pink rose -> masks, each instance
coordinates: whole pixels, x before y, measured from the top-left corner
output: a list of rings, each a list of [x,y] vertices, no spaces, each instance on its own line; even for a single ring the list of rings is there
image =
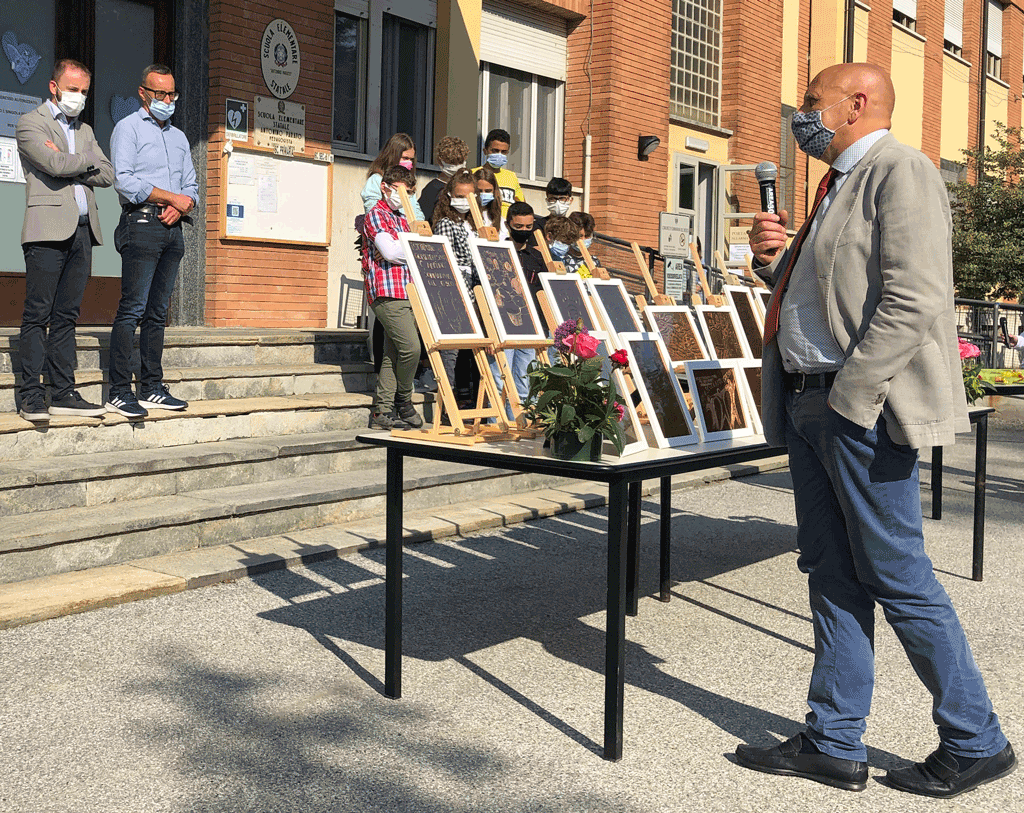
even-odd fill
[[[617,419],[620,423],[623,420],[625,411],[622,404],[616,403],[614,407],[618,417]]]
[[[980,356],[980,349],[975,345],[968,342],[959,337],[958,341],[959,349],[959,353],[961,360],[978,357]]]
[[[597,354],[598,349],[600,345],[600,340],[588,334],[580,334],[576,336],[576,343],[573,352],[582,359],[587,359],[594,358]]]

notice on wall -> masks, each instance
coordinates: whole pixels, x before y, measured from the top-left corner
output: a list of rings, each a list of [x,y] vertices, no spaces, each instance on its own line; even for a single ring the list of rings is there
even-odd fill
[[[17,120],[25,113],[35,109],[42,103],[42,99],[38,97],[4,91],[0,91],[0,137],[14,138]]]
[[[684,298],[686,285],[687,271],[683,258],[677,257],[664,257],[664,274],[665,278],[664,289],[665,294],[678,300]]]
[[[245,230],[245,207],[240,201],[232,200],[228,202],[226,209],[226,231],[228,235],[236,235],[243,234]]]
[[[253,142],[255,146],[273,149],[283,154],[303,153],[305,149],[305,105],[267,97],[255,96],[254,103]]]
[[[0,136],[0,182],[19,183],[25,183],[25,178],[15,139]]]
[[[258,158],[256,162],[257,209],[259,212],[274,213],[278,212],[278,172],[276,163],[272,159],[264,158]]]
[[[228,179],[230,184],[253,185],[255,181],[255,158],[251,155],[232,154],[228,161]]]

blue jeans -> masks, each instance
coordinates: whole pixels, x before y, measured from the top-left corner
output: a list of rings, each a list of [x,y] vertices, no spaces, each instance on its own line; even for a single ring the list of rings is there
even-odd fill
[[[515,348],[504,351],[509,366],[512,372],[515,388],[521,404],[529,393],[529,382],[527,376],[527,368],[530,362],[536,358],[536,353],[534,349]],[[496,357],[490,360],[490,366],[499,393],[503,392],[504,381],[501,376]],[[506,415],[511,420],[515,420],[511,408],[506,402]]]
[[[164,226],[153,214],[123,213],[115,232],[115,247],[122,256],[121,295],[111,334],[110,347],[110,396],[122,396],[132,393],[132,375],[131,360],[135,329],[141,325],[139,345],[141,362],[139,394],[150,394],[163,380],[162,358],[166,320],[170,298],[184,251],[184,239],[180,225]]]
[[[994,755],[1007,745],[963,630],[947,594],[935,576],[924,548],[917,451],[890,440],[883,417],[869,431],[845,419],[827,405],[829,388],[813,388],[800,393],[787,392],[787,437],[796,506],[800,571],[807,573],[815,641],[815,655],[808,697],[807,736],[827,755],[865,762],[867,752],[861,740],[871,702],[874,679],[874,635],[875,603],[879,604],[905,650],[916,673],[933,697],[933,718],[943,744],[953,753],[972,758]]]

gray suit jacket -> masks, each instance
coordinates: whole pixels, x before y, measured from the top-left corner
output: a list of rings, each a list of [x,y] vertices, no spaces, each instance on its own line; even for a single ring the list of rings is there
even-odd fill
[[[926,156],[887,134],[873,145],[848,176],[823,217],[812,245],[819,286],[832,332],[847,357],[834,382],[829,399],[831,407],[855,424],[870,429],[884,412],[892,440],[917,448],[952,444],[955,432],[970,431],[957,342],[951,255],[951,218],[946,190],[936,168]],[[772,445],[785,445],[785,413],[781,358],[776,340],[763,349],[762,406],[766,438]],[[773,277],[783,269],[788,250],[770,266]]]
[[[110,187],[114,179],[113,166],[100,149],[90,126],[76,121],[75,128],[76,151],[73,155],[68,152],[68,145],[61,126],[53,117],[45,101],[41,106],[19,118],[16,128],[16,138],[26,180],[26,210],[21,239],[23,243],[64,240],[73,235],[78,225],[79,213],[73,189],[75,183],[85,186],[92,241],[94,245],[103,243],[93,187]],[[51,140],[60,150],[56,152],[44,144]]]

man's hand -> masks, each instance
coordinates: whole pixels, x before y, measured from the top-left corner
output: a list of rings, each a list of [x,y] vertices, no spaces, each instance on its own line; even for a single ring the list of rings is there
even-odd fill
[[[1008,335],[1004,337],[1004,341],[1007,347],[1012,348],[1016,348],[1018,340],[1018,335]]]
[[[760,263],[767,264],[772,262],[781,250],[785,248],[787,237],[786,228],[788,224],[788,213],[783,209],[778,215],[762,212],[755,214],[754,225],[749,234],[749,245],[754,256]]]
[[[182,214],[178,209],[169,205],[163,207],[157,218],[166,226],[172,226],[181,218]]]
[[[47,140],[43,145],[57,152],[60,151],[56,144],[51,140]]]
[[[171,193],[170,207],[172,207],[181,215],[187,214],[194,206],[194,202],[191,197],[184,195]]]

